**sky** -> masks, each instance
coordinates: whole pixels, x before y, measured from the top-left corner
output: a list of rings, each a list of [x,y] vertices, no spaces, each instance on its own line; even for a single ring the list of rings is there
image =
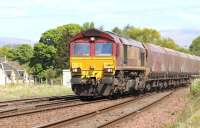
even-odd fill
[[[154,28],[159,30],[190,29],[200,30],[200,0],[0,0],[0,37],[12,37],[23,38],[32,40],[37,41],[43,32],[49,29],[57,27],[57,26],[69,23],[74,23],[83,24],[84,22],[93,21],[96,26],[104,26],[104,30],[111,30],[114,26],[122,27],[128,24],[138,27],[147,27]]]

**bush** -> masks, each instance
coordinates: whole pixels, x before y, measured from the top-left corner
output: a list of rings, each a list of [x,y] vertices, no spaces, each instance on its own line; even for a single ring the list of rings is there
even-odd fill
[[[176,123],[166,125],[165,128],[199,128],[200,122],[199,124],[200,120],[200,108],[199,110],[200,106],[200,79],[197,79],[192,82],[190,94],[188,96],[188,102],[187,106],[184,111],[180,114],[176,122]]]
[[[194,80],[192,83],[191,88],[191,93],[193,96],[200,95],[200,79],[196,79],[198,80]]]

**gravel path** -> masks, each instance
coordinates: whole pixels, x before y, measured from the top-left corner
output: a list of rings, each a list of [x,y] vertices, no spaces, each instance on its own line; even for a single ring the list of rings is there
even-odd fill
[[[158,104],[155,106],[154,106],[147,110],[137,114],[136,116],[129,117],[126,121],[120,122],[119,123],[111,127],[114,128],[161,128],[165,126],[166,124],[171,123],[176,121],[176,118],[179,113],[186,107],[187,103],[187,101],[185,97],[188,94],[189,90],[188,88],[183,88],[176,91],[176,92],[167,98],[163,100]]]

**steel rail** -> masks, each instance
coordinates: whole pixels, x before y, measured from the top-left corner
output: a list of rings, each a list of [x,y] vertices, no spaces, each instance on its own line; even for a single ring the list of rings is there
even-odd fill
[[[12,113],[2,114],[0,115],[0,119],[11,117],[21,116],[35,113],[44,112],[54,110],[67,108],[74,107],[82,105],[90,104],[99,102],[108,101],[108,99],[101,99],[103,100],[98,100],[87,102],[76,103],[69,105],[70,104],[58,106],[52,106],[47,108],[41,107],[43,108],[37,108],[37,107],[32,109],[32,110],[23,111],[19,112]],[[11,110],[11,112],[14,111],[16,110]]]
[[[40,102],[50,101],[48,102],[58,100],[62,101],[60,100],[72,100],[79,99],[79,97],[74,95],[69,95],[67,96],[59,96],[43,97],[37,98],[21,99],[17,100],[3,101],[0,102],[0,108],[3,108],[4,107],[17,105],[28,104]]]
[[[174,91],[173,91],[168,94],[162,97],[154,102],[153,102],[150,104],[145,105],[144,107],[140,108],[137,110],[127,114],[118,118],[114,120],[112,120],[103,124],[102,124],[96,128],[101,128],[108,127],[116,123],[117,122],[122,120],[127,117],[136,115],[137,114],[153,106],[154,105],[155,105],[164,99],[170,96]]]
[[[45,107],[55,105],[60,105],[73,102],[76,101],[81,101],[78,99],[70,100],[72,99],[68,100],[63,100],[49,101],[45,101],[49,103],[44,103],[33,105],[29,106],[31,105],[25,106],[27,105],[24,106],[8,109],[1,111],[0,110],[0,114],[6,113],[7,111],[7,113],[10,112],[15,112],[29,108],[34,108]]]
[[[28,104],[29,100],[37,100],[44,99],[48,99],[52,100],[58,98],[71,98],[75,97],[78,98],[78,96],[72,95],[67,95],[65,96],[56,96],[42,97],[29,98],[23,99],[10,100],[4,101],[0,101],[0,104],[6,103],[19,102],[25,102],[26,104],[26,100]]]
[[[155,93],[151,93],[153,94],[148,94],[141,96],[135,98],[135,97],[129,100],[122,102],[116,104],[108,107],[105,107],[102,109],[97,110],[84,114],[70,118],[60,120],[46,124],[40,126],[34,127],[37,128],[52,128],[65,126],[75,123],[79,121],[84,121],[82,120],[88,119],[97,115],[100,114],[107,112],[120,107],[128,104],[137,102],[139,100],[149,96],[155,95]],[[168,93],[168,94],[163,97],[165,97],[169,95],[171,95],[172,92]],[[102,128],[105,125],[107,124],[102,124]],[[158,99],[158,101],[156,100],[158,102],[162,99]],[[139,111],[139,109],[136,111],[135,112]],[[150,103],[152,104],[156,103],[154,102],[155,103]],[[100,126],[101,128],[101,125]]]
[[[108,107],[105,107],[105,108],[93,111],[86,114],[81,115],[71,118],[64,119],[54,122],[46,124],[39,126],[35,127],[38,128],[44,128],[57,127],[61,127],[59,126],[65,124],[65,125],[73,123],[77,121],[78,121],[92,117],[100,113],[105,112],[110,110],[121,106],[122,105],[129,104],[127,103],[133,102],[140,99],[144,98],[145,96],[149,96],[149,94],[147,95],[145,95],[138,97],[135,98],[135,97],[129,100],[122,102],[116,104]]]

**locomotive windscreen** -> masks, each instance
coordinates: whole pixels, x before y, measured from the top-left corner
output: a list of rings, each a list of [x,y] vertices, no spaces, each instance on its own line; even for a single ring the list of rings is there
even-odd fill
[[[76,43],[74,44],[73,45],[73,56],[89,56],[90,51],[90,47],[89,43]]]
[[[95,55],[98,56],[111,56],[112,54],[112,43],[96,43],[95,48]]]

